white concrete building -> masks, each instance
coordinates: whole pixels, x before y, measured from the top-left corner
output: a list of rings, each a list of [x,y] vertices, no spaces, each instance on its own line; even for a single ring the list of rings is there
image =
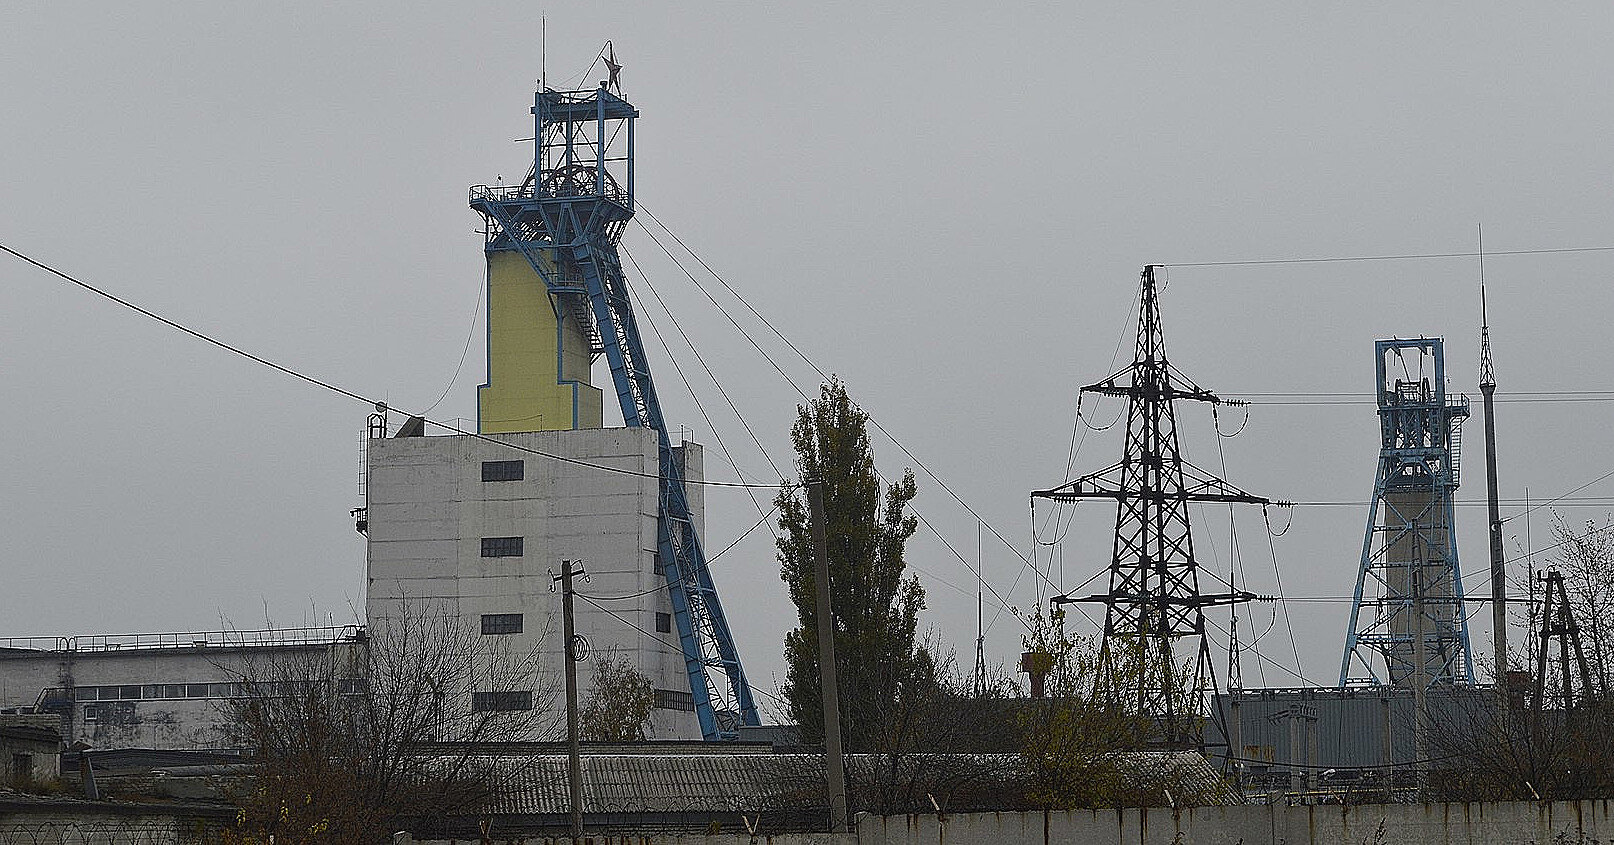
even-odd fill
[[[595,657],[607,654],[628,658],[649,679],[657,697],[649,733],[657,739],[700,739],[688,678],[656,549],[659,484],[656,433],[644,428],[591,429],[468,436],[408,436],[370,439],[367,458],[367,620],[373,630],[399,618],[407,603],[415,614],[456,614],[484,636],[506,638],[511,651],[523,654],[536,647],[542,656],[532,695],[484,696],[473,705],[521,707],[543,699],[542,689],[558,690],[563,671],[561,597],[556,580],[564,560],[578,561],[589,577],[576,583],[575,624],[591,655],[579,664],[579,688],[586,699]],[[686,442],[678,451],[686,479],[702,479],[701,447]],[[704,531],[702,486],[688,486],[697,531]]]

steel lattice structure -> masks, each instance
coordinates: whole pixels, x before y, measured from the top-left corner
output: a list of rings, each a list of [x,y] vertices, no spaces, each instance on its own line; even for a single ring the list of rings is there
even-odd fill
[[[1201,747],[1207,695],[1216,689],[1204,614],[1205,607],[1255,599],[1248,592],[1202,593],[1189,518],[1189,505],[1196,502],[1270,504],[1268,499],[1245,492],[1183,460],[1179,449],[1175,405],[1181,399],[1217,404],[1225,401],[1197,385],[1170,364],[1166,356],[1153,266],[1144,268],[1135,360],[1130,366],[1081,391],[1126,398],[1128,423],[1124,455],[1118,463],[1047,490],[1034,492],[1032,497],[1071,501],[1089,498],[1115,499],[1117,510],[1107,593],[1083,597],[1059,596],[1053,602],[1097,602],[1106,606],[1097,677],[1098,694],[1156,720],[1159,726],[1158,745],[1174,748]]]
[[[1447,396],[1443,343],[1438,337],[1375,341],[1378,408],[1381,425],[1381,448],[1340,671],[1340,686],[1415,686],[1420,673],[1426,685],[1471,683],[1474,675],[1455,531],[1453,497],[1460,483],[1461,422],[1470,414],[1467,396]]]
[[[620,238],[634,211],[634,126],[637,110],[603,83],[598,89],[575,91],[542,90],[535,95],[535,152],[533,168],[520,186],[471,187],[469,204],[486,219],[486,251],[519,251],[548,288],[557,309],[565,309],[590,331],[591,353],[606,355],[626,426],[652,428],[658,436],[660,487],[657,544],[700,728],[706,740],[734,738],[736,724],[759,725],[758,714],[692,519],[684,481],[666,426],[636,322],[618,249]]]

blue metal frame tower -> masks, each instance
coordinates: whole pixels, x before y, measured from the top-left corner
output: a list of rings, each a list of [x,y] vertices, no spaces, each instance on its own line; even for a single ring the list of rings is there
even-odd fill
[[[1455,530],[1453,498],[1460,482],[1461,423],[1470,413],[1466,395],[1447,396],[1443,344],[1439,338],[1376,340],[1377,403],[1381,426],[1381,448],[1340,672],[1340,687],[1373,685],[1414,686],[1420,675],[1430,685],[1471,683],[1474,676]]]
[[[657,540],[659,562],[667,583],[698,721],[706,740],[733,739],[737,725],[759,725],[757,711],[692,519],[682,473],[668,433],[634,315],[617,245],[634,211],[634,107],[602,83],[598,89],[575,91],[542,90],[534,96],[535,152],[533,168],[521,185],[470,188],[470,206],[486,218],[486,252],[518,251],[547,286],[557,310],[565,309],[589,330],[590,353],[606,355],[626,426],[654,429],[658,439],[660,486]]]

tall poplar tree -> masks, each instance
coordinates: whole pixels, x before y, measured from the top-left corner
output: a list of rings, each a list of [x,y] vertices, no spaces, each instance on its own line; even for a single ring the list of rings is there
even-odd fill
[[[905,707],[935,684],[933,658],[916,641],[916,616],[924,604],[924,591],[915,576],[905,576],[904,549],[918,522],[904,510],[917,491],[912,470],[882,493],[867,430],[867,415],[852,403],[842,382],[833,379],[809,405],[799,407],[792,435],[801,480],[822,479],[844,747],[849,751],[871,752],[895,749],[904,742]],[[781,575],[798,610],[799,626],[787,633],[784,644],[787,672],[783,694],[806,742],[822,742],[823,728],[819,675],[815,566],[805,488],[787,488],[777,497],[781,535],[777,541]]]

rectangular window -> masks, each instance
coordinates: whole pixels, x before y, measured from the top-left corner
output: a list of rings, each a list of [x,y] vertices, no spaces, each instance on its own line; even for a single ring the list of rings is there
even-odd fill
[[[523,614],[517,613],[506,613],[504,614],[482,614],[481,619],[481,631],[483,635],[516,634],[523,633]]]
[[[204,698],[208,697],[208,685],[204,683],[202,684],[186,684],[186,698]]]
[[[482,482],[520,481],[524,479],[524,460],[501,460],[499,461],[482,461]]]
[[[27,783],[33,780],[33,755],[26,753],[12,753],[11,774],[14,783]]]
[[[672,627],[672,622],[671,615],[667,613],[656,612],[656,631],[659,633],[671,633]]]
[[[695,708],[692,694],[687,691],[654,689],[654,707],[658,709],[676,710],[686,712],[693,712]]]
[[[473,692],[473,712],[510,711],[532,710],[532,691],[502,691],[500,692]]]
[[[519,557],[523,555],[524,537],[485,537],[481,539],[481,557]]]

